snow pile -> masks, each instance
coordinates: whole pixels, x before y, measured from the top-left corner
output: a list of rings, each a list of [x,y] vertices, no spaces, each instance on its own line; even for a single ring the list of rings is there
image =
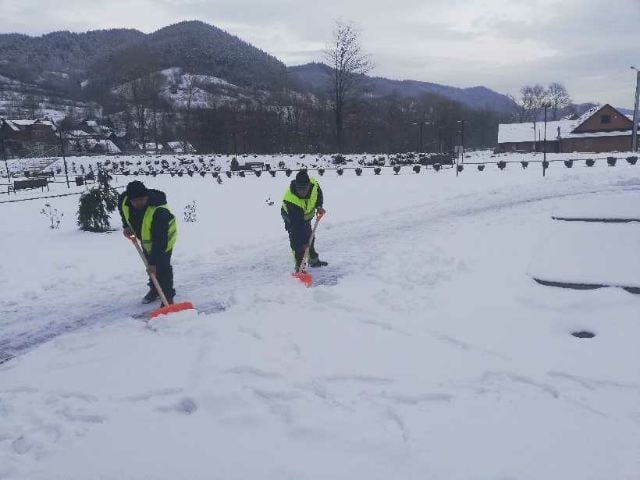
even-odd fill
[[[529,270],[531,276],[542,281],[570,284],[601,286],[614,286],[640,288],[640,255],[638,251],[640,243],[640,224],[620,224],[596,222],[571,222],[553,221],[547,237],[541,242],[534,255]]]
[[[553,218],[558,219],[596,221],[600,220],[609,222],[616,221],[640,221],[640,189],[640,185],[623,183],[619,187],[627,187],[626,191],[622,192],[596,195],[589,195],[563,200],[553,212]]]

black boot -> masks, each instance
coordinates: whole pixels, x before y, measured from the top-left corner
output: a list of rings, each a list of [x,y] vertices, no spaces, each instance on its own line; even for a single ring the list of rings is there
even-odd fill
[[[149,292],[143,297],[142,302],[143,304],[147,304],[151,303],[155,301],[159,298],[159,293],[158,295],[157,291],[153,288],[149,290]]]
[[[328,262],[320,260],[318,256],[313,258],[309,258],[309,266],[313,268],[319,267],[323,267],[328,265]]]

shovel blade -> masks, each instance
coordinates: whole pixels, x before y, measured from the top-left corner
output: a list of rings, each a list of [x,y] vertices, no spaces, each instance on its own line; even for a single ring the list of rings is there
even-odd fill
[[[312,285],[313,281],[311,274],[304,272],[295,272],[291,275],[301,281],[305,286],[309,287]]]
[[[191,310],[195,309],[191,302],[180,302],[182,303],[171,304],[173,305],[164,306],[153,311],[149,314],[149,318],[152,319],[157,317],[161,315],[166,315],[182,311]]]

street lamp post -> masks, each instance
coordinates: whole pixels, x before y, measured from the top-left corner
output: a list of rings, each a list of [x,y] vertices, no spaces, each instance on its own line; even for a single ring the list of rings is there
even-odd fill
[[[464,163],[464,152],[465,150],[464,145],[465,125],[465,120],[460,120],[461,126],[461,163]]]
[[[8,162],[6,154],[4,136],[1,131],[0,134],[0,146],[7,174],[7,181],[10,182],[11,175],[8,166]]]
[[[631,150],[634,152],[637,152],[637,141],[639,114],[640,85],[640,70],[633,66],[630,68],[636,71],[636,86],[635,101],[633,121],[632,140],[632,146]]]
[[[459,120],[455,123],[460,124],[460,144],[461,162],[464,163],[464,142],[465,126],[465,122],[467,122],[463,119],[464,120]]]
[[[464,141],[465,123],[465,119],[455,122],[460,125],[460,162],[456,161],[456,175],[457,177],[459,172],[458,163],[464,163]],[[457,155],[456,158],[458,158]]]
[[[411,125],[415,125],[419,126],[419,130],[418,149],[418,154],[422,153],[423,139],[423,126],[432,124],[430,122],[422,121],[416,121],[411,123],[413,124]]]

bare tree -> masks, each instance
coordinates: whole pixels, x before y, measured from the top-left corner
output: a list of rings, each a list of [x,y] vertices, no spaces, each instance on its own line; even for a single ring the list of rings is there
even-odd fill
[[[192,110],[194,97],[197,91],[199,84],[197,75],[191,74],[185,74],[184,77],[185,82],[186,108],[185,124],[184,143],[184,153],[188,153],[189,149],[190,139],[192,139]]]
[[[325,52],[325,57],[333,71],[332,93],[334,100],[335,124],[337,148],[340,153],[343,148],[343,133],[345,108],[353,97],[357,95],[359,88],[362,84],[362,78],[374,67],[368,55],[363,53],[361,45],[360,32],[351,24],[336,20],[332,41]]]
[[[158,113],[159,107],[161,106],[162,98],[161,94],[166,84],[167,78],[161,73],[156,72],[149,75],[146,80],[146,85],[152,117],[152,123],[154,139],[156,151],[158,151],[159,146]]]
[[[134,120],[137,125],[141,144],[143,145],[143,149],[146,149],[146,135],[147,109],[149,101],[148,96],[148,91],[142,78],[137,78],[126,83],[123,87],[123,93],[127,103],[132,107]]]
[[[121,91],[127,105],[133,112],[133,119],[138,129],[139,138],[144,150],[146,148],[149,111],[153,108],[154,90],[160,81],[155,77],[159,66],[145,44],[125,52],[120,60],[125,67],[120,78],[123,83]]]
[[[27,95],[24,99],[23,103],[23,107],[27,116],[27,118],[32,119],[37,119],[41,112],[39,103],[34,95]]]
[[[547,99],[552,109],[552,120],[559,120],[560,112],[572,103],[570,96],[564,85],[558,82],[552,82],[547,89]]]
[[[520,97],[515,97],[511,96],[518,108],[517,115],[517,120],[521,122],[536,122],[540,113],[548,99],[547,96],[547,90],[541,85],[537,84],[532,86],[523,86],[520,90]]]

